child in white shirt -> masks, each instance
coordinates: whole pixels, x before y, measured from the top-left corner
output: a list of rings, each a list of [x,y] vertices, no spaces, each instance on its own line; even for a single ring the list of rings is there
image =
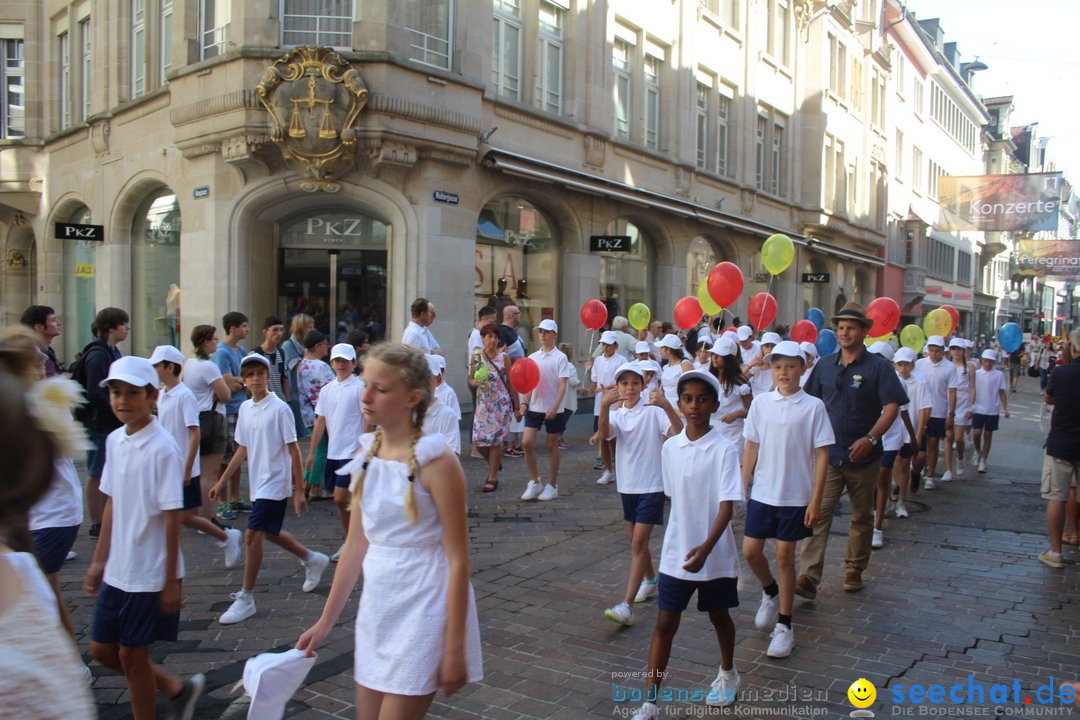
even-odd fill
[[[993,432],[997,431],[999,423],[999,414],[1004,410],[1004,416],[1007,420],[1010,416],[1006,391],[1006,382],[1003,372],[994,368],[998,358],[996,351],[987,349],[981,354],[980,367],[975,373],[975,393],[972,418],[973,440],[976,452],[973,460],[977,459],[977,472],[986,473],[986,462],[991,446]]]
[[[911,397],[908,402],[900,407],[896,418],[881,439],[883,453],[875,488],[875,511],[871,545],[872,549],[880,549],[884,546],[883,531],[884,518],[888,511],[887,505],[892,491],[891,484],[897,466],[909,462],[911,454],[911,446],[904,442],[905,437],[915,436],[915,429],[908,411]],[[891,344],[881,341],[876,341],[869,346],[868,352],[879,355],[892,363],[895,351]],[[907,515],[905,506],[902,514],[897,513],[897,517],[903,517]]]
[[[442,383],[442,358],[434,355],[425,355],[431,374],[432,393],[436,400],[430,406],[425,414],[422,430],[424,435],[436,434],[443,437],[446,444],[456,455],[460,456],[461,450],[459,418],[447,405],[438,401],[437,396],[438,387],[449,387]]]
[[[798,380],[806,365],[803,352],[794,341],[780,341],[764,359],[764,365],[771,368],[776,390],[754,398],[744,425],[745,446],[742,468],[743,485],[749,492],[742,553],[763,587],[762,600],[755,617],[755,626],[759,629],[773,628],[767,656],[779,658],[788,657],[796,643],[791,625],[796,577],[795,552],[797,542],[811,535],[813,527],[819,517],[828,463],[828,447],[836,442],[824,403],[802,391]],[[774,579],[763,551],[767,538],[775,538],[778,582]]]
[[[909,348],[901,347],[894,353],[893,363],[910,401],[904,408],[908,411],[912,426],[901,449],[901,461],[894,465],[894,479],[899,489],[898,499],[894,509],[896,517],[901,518],[910,516],[905,505],[909,487],[916,492],[918,488],[918,478],[926,461],[926,437],[932,405],[928,386],[922,378],[914,372],[916,357],[914,351]],[[910,448],[905,458],[903,446]]]
[[[615,385],[615,372],[625,362],[625,358],[617,353],[618,347],[618,337],[614,331],[605,331],[601,336],[600,342],[602,350],[602,355],[586,362],[585,369],[589,374],[590,386],[579,389],[581,395],[594,394],[594,415],[593,432],[597,432],[603,392]],[[593,467],[604,471],[596,482],[601,485],[610,483],[614,479],[613,468],[613,449],[611,443],[602,437],[599,443],[600,454],[596,459]]]

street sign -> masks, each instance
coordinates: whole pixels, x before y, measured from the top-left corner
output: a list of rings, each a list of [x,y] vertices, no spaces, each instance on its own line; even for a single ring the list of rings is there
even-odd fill
[[[824,284],[830,282],[830,273],[802,273],[802,283]]]
[[[208,198],[210,194],[210,190],[209,186],[200,186],[193,189],[193,199],[204,199]]]
[[[454,205],[459,205],[459,197],[458,193],[441,190],[435,190],[433,193],[433,199],[438,202]]]
[[[58,239],[97,241],[104,241],[104,225],[96,225],[72,223],[58,223],[55,223],[55,238]]]
[[[590,252],[631,252],[631,237],[626,235],[590,235]]]

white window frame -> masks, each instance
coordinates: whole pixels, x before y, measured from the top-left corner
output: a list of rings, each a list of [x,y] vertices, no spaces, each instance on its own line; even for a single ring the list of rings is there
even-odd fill
[[[790,8],[788,0],[768,0],[767,9],[767,51],[771,57],[786,66],[790,64],[790,29],[791,25]]]
[[[85,121],[90,115],[92,69],[92,33],[93,29],[90,22],[90,17],[84,17],[78,23],[80,36],[81,56],[80,93],[81,120]]]
[[[916,76],[913,80],[913,84],[914,106],[913,110],[915,114],[921,118],[924,116],[925,108],[925,88],[923,78]]]
[[[173,9],[173,0],[161,0],[159,18],[159,84],[164,85],[167,81],[166,77],[172,66],[172,26],[174,14]]]
[[[320,12],[316,14],[288,12],[288,0],[279,0],[279,16],[281,20],[281,46],[287,48],[297,47],[305,44],[329,46],[335,49],[348,51],[352,49],[352,26],[356,16],[355,0],[349,2],[348,15],[330,15],[328,7],[324,8],[325,12]],[[314,20],[315,30],[289,28],[290,20]],[[344,21],[348,27],[347,31],[331,30],[323,27],[327,21]],[[286,38],[287,34],[301,34],[314,37],[306,38],[301,42],[289,42]],[[222,48],[224,48],[224,31],[231,20],[231,16],[222,28],[221,38]],[[423,33],[412,28],[408,28],[415,35]],[[451,7],[451,22],[452,24],[453,11]],[[424,0],[425,4],[435,0]],[[449,49],[446,56],[449,60]],[[206,0],[200,0],[200,5]],[[414,36],[414,48],[416,40]],[[453,26],[449,23],[448,28]]]
[[[696,141],[696,165],[699,169],[708,170],[708,146],[709,108],[710,87],[699,79],[696,83],[696,95],[695,99],[696,115],[695,123]]]
[[[562,98],[564,58],[563,31],[565,20],[565,10],[555,3],[544,0],[539,0],[538,21],[536,85],[534,103],[540,109],[558,114],[562,113]],[[545,12],[555,22],[544,22]],[[555,68],[551,68],[548,60],[554,60]]]
[[[730,140],[731,136],[731,106],[733,102],[733,93],[730,97],[724,92],[725,86],[718,82],[717,115],[716,125],[717,129],[716,148],[715,156],[716,160],[716,171],[718,175],[729,177],[733,176],[734,165],[732,161]]]
[[[633,56],[632,45],[623,38],[617,37],[613,40],[612,65],[614,75],[613,92],[613,126],[616,137],[625,140],[630,138],[633,125],[633,114],[632,110],[633,94],[633,85],[630,71]],[[620,118],[620,95],[622,95],[622,104],[623,116]],[[626,59],[620,63],[620,55]]]
[[[664,65],[663,58],[654,54],[647,49],[642,68],[644,95],[643,120],[643,143],[648,149],[659,150],[661,123],[660,82]]]
[[[72,126],[71,81],[71,49],[70,34],[68,30],[64,30],[57,35],[57,41],[59,56],[59,68],[60,72],[59,85],[59,112],[61,129],[66,129]]]
[[[924,183],[925,172],[924,171],[924,159],[922,150],[917,146],[912,146],[912,187],[913,191],[919,194],[923,194],[925,190]]]
[[[521,99],[522,44],[521,1],[517,0],[495,0],[493,13],[492,84],[497,95],[517,100]],[[516,34],[516,58],[511,58],[506,45],[508,36]],[[508,73],[508,63],[512,59],[516,62],[516,75]]]
[[[765,150],[768,121],[768,116],[759,111],[755,118],[755,134],[754,138],[755,154],[755,187],[759,190],[764,190],[765,186],[766,162],[766,148]]]
[[[904,135],[903,131],[897,128],[895,132],[895,158],[896,166],[893,172],[893,177],[900,182],[904,181],[905,154]]]
[[[147,51],[146,8],[147,0],[131,0],[130,67],[131,97],[135,98],[147,92]]]
[[[198,11],[198,42],[201,60],[207,59],[219,56],[226,52],[227,30],[231,20],[231,5],[230,0],[199,0]],[[210,18],[207,12],[207,3],[213,3],[214,17]]]
[[[785,146],[786,138],[786,125],[780,117],[774,113],[772,117],[770,144],[770,175],[768,183],[770,193],[777,196],[783,195],[783,184],[786,160]]]
[[[839,99],[846,100],[848,91],[848,65],[846,45],[834,33],[828,33],[829,64],[829,89]]]

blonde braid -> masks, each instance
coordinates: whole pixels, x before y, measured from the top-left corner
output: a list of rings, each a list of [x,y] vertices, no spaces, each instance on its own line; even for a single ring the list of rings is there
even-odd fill
[[[416,524],[419,520],[415,502],[414,491],[418,468],[415,449],[421,436],[421,430],[418,424],[414,429],[409,452],[408,473],[408,484],[405,501],[406,514],[411,523]]]
[[[359,506],[363,492],[363,484],[366,471],[371,460],[376,454],[381,446],[383,437],[381,427],[376,427],[375,434],[372,444],[363,462],[359,471],[354,475],[353,480],[355,488],[350,509],[355,511]]]

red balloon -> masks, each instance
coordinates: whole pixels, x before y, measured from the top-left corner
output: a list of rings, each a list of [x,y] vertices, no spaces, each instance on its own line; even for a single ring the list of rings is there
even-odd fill
[[[592,330],[597,330],[604,326],[607,320],[608,314],[607,308],[603,302],[597,299],[592,299],[585,302],[582,307],[580,313],[580,318],[585,327]]]
[[[960,317],[958,310],[953,306],[948,304],[940,306],[940,309],[945,310],[949,315],[952,322],[952,326],[949,331],[951,334],[958,326]]]
[[[898,326],[900,318],[900,307],[896,301],[888,297],[878,297],[867,306],[866,317],[874,322],[868,332],[869,337],[882,337],[888,335]]]
[[[744,284],[744,277],[739,267],[731,262],[726,261],[717,264],[710,272],[707,281],[707,290],[710,296],[716,304],[724,308],[729,307],[738,299],[742,292]]]
[[[701,321],[703,313],[700,303],[695,296],[685,296],[676,303],[674,310],[674,320],[677,326],[684,331],[694,327]]]
[[[817,337],[817,329],[812,321],[804,319],[795,323],[790,332],[790,336],[792,340],[799,343],[804,342],[816,343]]]
[[[777,301],[772,295],[766,292],[761,292],[752,297],[750,300],[748,311],[748,316],[750,324],[759,331],[772,324],[776,317],[778,309]]]
[[[540,372],[539,367],[536,362],[529,358],[520,358],[513,363],[509,374],[511,382],[515,390],[520,393],[528,393],[535,389],[539,382],[540,376]]]

